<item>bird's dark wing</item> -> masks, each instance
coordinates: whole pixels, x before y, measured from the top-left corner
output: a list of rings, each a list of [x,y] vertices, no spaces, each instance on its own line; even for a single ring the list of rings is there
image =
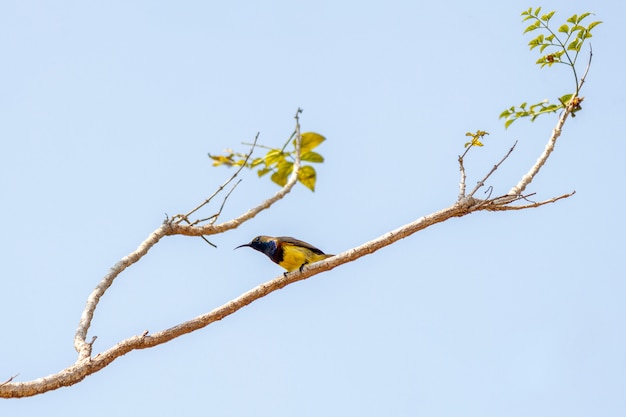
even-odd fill
[[[277,237],[276,239],[287,244],[303,247],[308,249],[315,253],[320,255],[324,255],[324,252],[308,243],[291,237],[281,236],[283,237]]]

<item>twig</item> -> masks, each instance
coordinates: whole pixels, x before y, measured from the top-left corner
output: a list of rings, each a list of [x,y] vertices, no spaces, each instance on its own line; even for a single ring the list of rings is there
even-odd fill
[[[499,167],[511,154],[514,150],[516,146],[518,141],[516,140],[512,147],[509,150],[505,155],[498,163],[494,165],[487,175],[481,180],[479,181],[475,187],[471,192],[468,197],[473,197],[474,195],[478,190],[479,189],[485,185],[485,182]]]
[[[19,373],[12,376],[2,383],[0,383],[0,387],[1,386],[5,385],[13,381],[13,379],[17,377],[18,375],[19,377]]]
[[[490,186],[483,192],[488,195],[487,196],[486,199],[488,200],[490,199],[494,189],[493,186]]]
[[[574,191],[569,193],[543,201],[539,202],[534,202],[531,204],[515,206],[499,204],[492,204],[494,205],[486,204],[484,209],[490,211],[504,211],[521,210],[531,208],[536,208],[548,204],[553,203],[559,200],[573,196],[576,192]],[[518,199],[526,199],[526,197],[520,195]]]
[[[254,150],[260,133],[257,133],[253,142],[250,150],[246,155],[244,162],[228,180],[218,187],[218,189],[209,197],[203,202],[186,214],[184,215],[178,215],[173,217],[173,220],[176,219],[176,222],[179,223],[184,220],[208,203],[227,186],[230,182],[234,180],[241,171],[246,165]]]
[[[239,183],[241,180],[235,184],[235,185],[223,200],[219,212],[205,219],[198,220],[191,222],[188,217],[207,204],[218,194],[232,181],[233,181],[246,165],[254,150],[260,133],[258,131],[251,146],[251,150],[247,153],[243,163],[229,179],[221,185],[218,188],[214,193],[203,202],[186,214],[182,215],[176,215],[172,217],[171,222],[178,223],[184,222],[191,226],[193,226],[201,222],[211,219],[213,224],[221,213],[226,201],[233,190]],[[210,242],[206,237],[201,235],[200,237],[209,245],[215,248],[217,247],[214,243]]]
[[[176,219],[177,222],[183,221],[189,225],[193,225],[199,222],[198,221],[197,219],[194,223],[192,223],[185,217],[179,217],[177,221]],[[218,246],[208,240],[205,236],[200,236],[205,242],[214,248],[218,248],[216,247]]]
[[[210,221],[210,224],[216,223],[215,222],[221,213],[224,207],[227,200],[234,190],[241,182],[243,180],[239,179],[241,180],[237,181],[226,195],[223,200],[218,212],[207,218],[203,219],[199,219],[197,220],[193,223],[190,225],[195,225],[206,221]]]
[[[590,51],[589,52],[589,57],[588,61],[587,66],[583,75],[580,79],[579,83],[577,87],[576,95],[575,96],[577,97],[579,92],[581,89],[585,81],[586,77],[588,73],[589,72],[593,54],[591,44],[590,42],[589,47]]]

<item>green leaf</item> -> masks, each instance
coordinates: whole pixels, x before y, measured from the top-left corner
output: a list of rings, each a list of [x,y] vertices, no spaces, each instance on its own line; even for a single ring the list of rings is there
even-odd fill
[[[298,173],[298,179],[301,183],[312,191],[315,191],[316,179],[316,171],[312,166],[306,165],[302,166]]]
[[[268,168],[261,168],[263,169],[259,169],[257,172],[258,177],[261,177],[265,175],[272,170]]]
[[[570,29],[569,30],[569,25],[565,24],[564,24],[559,27],[558,32],[560,32],[568,34]]]
[[[277,164],[277,169],[280,171],[286,171],[288,176],[291,172],[292,172],[294,163],[286,160],[283,160]]]
[[[540,27],[541,23],[540,21],[537,21],[533,23],[526,28],[523,33],[527,33],[527,32],[535,30]]]
[[[210,158],[214,161],[212,165],[215,166],[225,165],[227,166],[231,166],[236,162],[234,162],[232,154],[228,156],[221,156],[223,155],[214,156],[210,154],[208,154],[209,158]]]
[[[551,12],[542,16],[541,15],[541,20],[547,23],[553,16],[555,13],[555,11],[551,11]]]
[[[516,120],[512,118],[510,119],[508,119],[505,123],[505,129],[506,129]]]
[[[567,47],[567,50],[570,50],[579,51],[582,44],[578,38],[575,38],[572,42],[571,41]]]
[[[533,39],[527,44],[530,46],[530,50],[532,50],[541,44],[536,40],[538,39]]]
[[[564,106],[567,105],[573,96],[573,94],[571,93],[569,94],[567,94],[560,97],[559,100]]]
[[[256,158],[250,163],[250,167],[253,168],[259,165],[264,162],[264,158]]]
[[[289,170],[278,170],[272,174],[271,179],[272,181],[282,187],[286,185],[290,172],[287,171]]]
[[[485,145],[477,138],[473,138],[471,142],[472,147],[473,146],[476,146],[481,147]],[[466,144],[466,148],[467,146],[469,144]]]
[[[281,175],[277,172],[274,172],[271,177],[271,180],[275,183],[281,187],[285,186],[287,179],[288,178],[283,175]]]
[[[326,140],[325,137],[317,133],[311,132],[306,132],[301,134],[302,141],[301,144],[301,154],[304,154],[310,151],[319,145]],[[295,147],[295,138],[293,143]]]
[[[578,18],[576,22],[577,24],[579,23],[584,19],[590,15],[592,14],[589,12],[584,12],[586,13],[581,14],[579,18]]]
[[[285,160],[285,154],[279,150],[277,149],[273,149],[269,151],[268,151],[264,158],[265,163],[267,166],[271,166],[279,163]]]
[[[587,30],[590,31],[596,26],[604,22],[600,21],[594,21],[588,25]]]
[[[301,160],[311,162],[320,163],[324,162],[324,158],[319,154],[311,151],[306,153],[301,156]]]
[[[506,109],[508,110],[504,110],[499,116],[499,119],[505,118],[512,114],[512,109]]]

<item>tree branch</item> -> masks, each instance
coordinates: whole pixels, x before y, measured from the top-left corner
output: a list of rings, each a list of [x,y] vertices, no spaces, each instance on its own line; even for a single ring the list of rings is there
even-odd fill
[[[467,151],[466,151],[463,156],[459,156],[458,160],[459,164],[460,176],[461,176],[459,186],[459,190],[458,201],[462,200],[465,196],[466,188],[466,173],[464,165],[464,156]]]
[[[81,316],[74,340],[74,346],[79,355],[78,362],[91,357],[92,345],[85,340],[92,321],[94,313],[100,299],[112,284],[116,277],[128,267],[140,260],[164,236],[179,234],[191,236],[200,236],[220,233],[237,227],[246,221],[252,218],[261,211],[266,209],[289,193],[297,181],[300,167],[301,136],[299,118],[300,108],[296,115],[296,158],[293,171],[285,185],[272,197],[237,218],[221,224],[215,225],[211,223],[203,226],[189,225],[181,225],[180,221],[185,219],[190,214],[196,211],[211,199],[206,200],[187,215],[175,217],[164,222],[160,227],[150,234],[146,240],[140,244],[137,250],[128,255],[114,265],[88,297],[86,305]],[[237,173],[224,184],[221,189],[233,179]]]
[[[184,216],[167,220],[156,230],[133,252],[115,264],[89,296],[75,335],[75,347],[79,354],[74,364],[52,375],[26,382],[13,382],[11,377],[0,386],[0,397],[26,397],[78,383],[87,376],[101,370],[118,358],[133,350],[144,349],[162,344],[185,334],[201,329],[234,313],[253,302],[289,285],[373,253],[421,230],[455,217],[462,217],[475,211],[506,211],[538,207],[573,195],[567,194],[542,202],[518,206],[509,206],[512,202],[529,197],[520,195],[548,158],[572,107],[571,101],[561,116],[545,150],[526,176],[505,196],[484,200],[474,198],[473,194],[512,152],[515,144],[509,151],[491,170],[468,197],[463,197],[449,207],[419,218],[415,221],[384,234],[368,242],[322,261],[305,266],[302,270],[281,275],[242,294],[238,297],[209,312],[170,328],[151,334],[147,332],[123,340],[111,348],[92,357],[92,346],[95,338],[90,342],[85,341],[98,302],[120,273],[143,257],[164,236],[179,234],[190,236],[200,236],[220,233],[237,227],[285,196],[297,182],[300,165],[301,136],[298,116],[300,109],[296,115],[296,159],[293,170],[286,185],[271,198],[236,218],[220,224],[180,224]],[[460,158],[462,176],[460,196],[464,194],[464,169]]]

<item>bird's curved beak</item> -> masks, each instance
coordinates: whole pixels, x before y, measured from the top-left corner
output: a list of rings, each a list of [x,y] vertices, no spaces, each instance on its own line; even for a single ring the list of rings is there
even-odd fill
[[[245,244],[235,247],[234,250],[242,247],[250,247],[252,246],[248,243],[246,244]]]

